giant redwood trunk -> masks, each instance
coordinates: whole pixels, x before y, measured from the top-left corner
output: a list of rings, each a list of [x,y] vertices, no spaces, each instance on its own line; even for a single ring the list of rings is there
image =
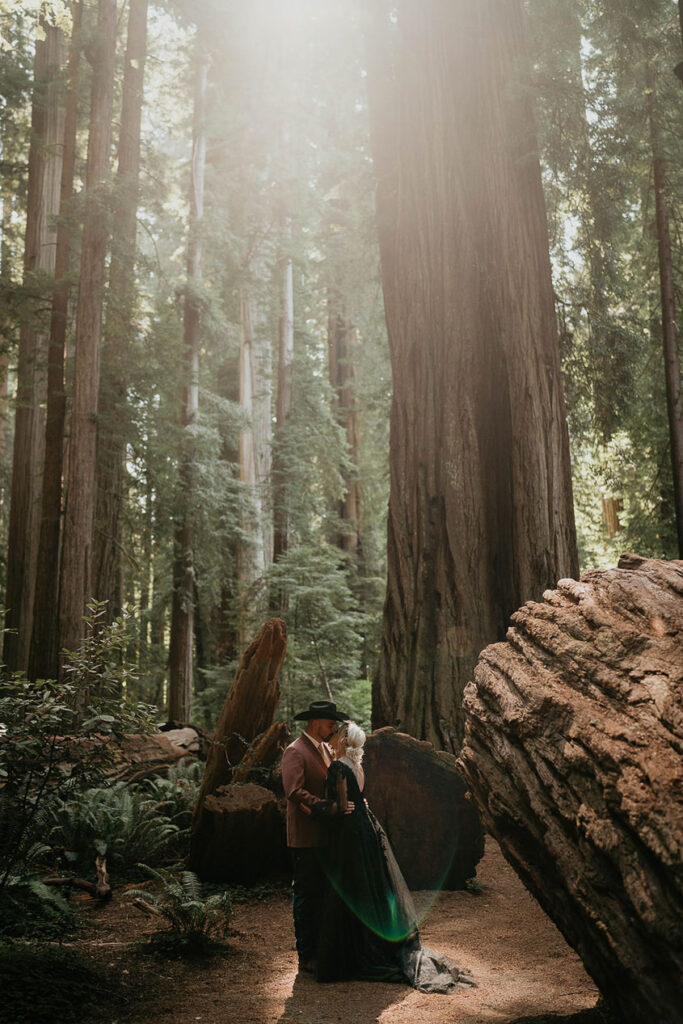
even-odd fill
[[[524,80],[525,52],[519,0],[400,0],[396,3],[373,0],[370,39],[370,109],[377,182],[377,210],[383,285],[393,376],[390,454],[391,481],[388,524],[388,579],[380,660],[373,693],[373,725],[390,724],[445,749],[458,749],[463,735],[461,697],[482,647],[503,635],[511,611],[577,566],[568,451],[544,207],[532,116]]]
[[[97,446],[97,492],[94,546],[95,597],[106,604],[105,617],[111,621],[120,613],[122,604],[121,519],[124,491],[125,411],[128,391],[128,368],[135,309],[135,279],[137,216],[140,164],[140,139],[146,45],[148,0],[131,0],[129,11],[118,154],[115,217],[112,232],[112,252],[107,320],[104,333]]]
[[[17,385],[5,604],[4,661],[9,671],[25,671],[28,663],[38,558],[45,437],[45,414],[48,329],[40,312],[33,308],[26,315],[20,331],[17,371]],[[28,181],[27,214],[24,259],[24,281],[29,289],[38,285],[40,274],[53,274],[55,267],[55,230],[52,220],[59,208],[63,111],[58,83],[62,45],[61,30],[40,21],[46,38],[36,40]]]
[[[109,224],[104,197],[109,168],[113,96],[113,81],[116,32],[116,0],[99,0],[97,34],[89,52],[93,70],[86,178],[86,212],[81,247],[79,290],[76,314],[76,330],[73,391],[66,489],[63,550],[60,578],[60,648],[74,650],[84,635],[84,613],[93,595],[92,562],[97,422],[102,312]]]
[[[513,615],[506,642],[489,646],[482,654],[465,697],[466,731],[460,762],[488,831],[495,836],[509,862],[576,950],[617,1016],[624,1024],[683,1023],[683,880],[681,876],[681,842],[683,834],[683,563],[650,560],[623,555],[618,569],[589,571],[578,581],[562,580],[538,602],[529,602]]]
[[[80,37],[83,5],[76,1],[72,7],[73,28],[69,59],[67,96],[65,107],[59,211],[61,219],[56,231],[55,285],[52,297],[48,353],[44,464],[38,556],[39,571],[36,581],[28,673],[30,678],[55,678],[59,668],[59,561],[61,537],[63,456],[66,403],[64,371],[68,308],[70,291],[69,277],[72,231],[67,218],[72,198],[78,121],[79,71],[82,41]]]

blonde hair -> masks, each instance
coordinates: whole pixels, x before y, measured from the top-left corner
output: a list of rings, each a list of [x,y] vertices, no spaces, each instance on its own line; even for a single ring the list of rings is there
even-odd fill
[[[341,738],[346,738],[347,744],[345,754],[355,765],[360,766],[363,758],[366,734],[356,723],[351,721],[342,725],[340,729]]]

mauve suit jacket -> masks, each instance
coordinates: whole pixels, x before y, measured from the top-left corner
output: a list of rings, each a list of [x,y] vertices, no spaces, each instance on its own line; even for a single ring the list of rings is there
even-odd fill
[[[306,735],[302,735],[285,749],[282,760],[282,778],[284,790],[287,800],[287,844],[291,847],[314,847],[324,845],[326,841],[326,823],[323,815],[317,816],[313,810],[324,798],[325,781],[327,773],[327,768],[322,755]]]

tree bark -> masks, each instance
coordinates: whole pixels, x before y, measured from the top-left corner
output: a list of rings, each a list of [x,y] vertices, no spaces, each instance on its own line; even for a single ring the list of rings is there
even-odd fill
[[[377,208],[382,274],[394,387],[391,416],[387,591],[379,668],[373,689],[373,725],[390,724],[448,750],[457,750],[463,734],[462,694],[482,647],[504,634],[509,615],[521,603],[577,567],[569,458],[543,198],[532,116],[524,84],[525,46],[518,0],[467,2],[463,0],[406,0],[392,5],[373,0],[369,72],[371,123],[377,180]]]
[[[62,513],[62,487],[64,432],[66,401],[64,373],[67,319],[70,288],[67,277],[70,265],[72,230],[65,220],[72,200],[78,118],[78,83],[81,45],[82,2],[73,3],[73,26],[68,69],[68,88],[65,111],[59,210],[62,220],[56,229],[55,286],[52,298],[48,358],[45,435],[45,462],[42,486],[41,518],[37,560],[41,570],[36,582],[28,672],[29,678],[56,678],[59,670],[59,565]]]
[[[268,769],[282,753],[289,739],[290,731],[286,722],[274,722],[264,733],[255,739],[232,774],[232,781],[236,783],[246,781],[251,771],[255,769]]]
[[[683,712],[681,700],[683,677],[683,562],[664,562],[625,555],[616,569],[586,572],[579,583],[564,579],[538,603],[529,602],[513,616],[506,642],[486,648],[465,694],[466,734],[460,761],[487,828],[497,839],[507,859],[577,952],[621,1022],[633,1024],[649,1021],[683,1022],[680,982],[683,972],[683,892],[680,873]]]
[[[8,539],[4,660],[8,671],[25,671],[28,665],[38,558],[45,435],[46,370],[48,337],[47,328],[35,311],[30,311],[20,329],[10,515]],[[58,211],[61,170],[61,147],[64,113],[58,81],[62,48],[62,31],[41,21],[46,38],[36,42],[30,152],[29,157],[27,215],[24,261],[24,281],[29,285],[35,273],[53,274],[55,269],[55,232],[50,220]]]
[[[94,595],[92,555],[96,458],[96,431],[98,404],[102,308],[105,279],[105,263],[110,221],[107,210],[107,186],[113,102],[113,80],[116,37],[116,0],[99,0],[97,32],[89,55],[93,68],[86,176],[86,211],[81,248],[79,290],[77,306],[73,393],[67,471],[62,564],[60,576],[60,649],[75,650],[84,634],[84,613]]]
[[[672,472],[679,557],[683,558],[683,405],[681,401],[681,376],[676,323],[675,297],[664,150],[655,107],[656,91],[655,73],[652,65],[648,65],[646,94],[652,153],[661,301],[661,322]]]
[[[182,396],[181,423],[185,436],[180,461],[179,485],[182,505],[174,536],[173,586],[169,654],[169,720],[187,722],[190,718],[193,672],[194,596],[195,590],[193,500],[193,434],[198,418],[198,388],[200,332],[200,311],[197,291],[201,278],[201,230],[203,214],[206,149],[205,111],[208,68],[208,58],[202,38],[197,43],[190,194],[190,220],[187,255],[187,280],[184,304],[185,385]]]
[[[104,333],[97,443],[97,487],[94,556],[97,601],[106,602],[105,619],[110,622],[121,613],[122,600],[121,515],[124,498],[124,460],[129,358],[134,319],[136,291],[135,278],[137,217],[140,165],[140,134],[146,49],[148,0],[130,0],[126,54],[125,58],[119,143],[107,320]]]

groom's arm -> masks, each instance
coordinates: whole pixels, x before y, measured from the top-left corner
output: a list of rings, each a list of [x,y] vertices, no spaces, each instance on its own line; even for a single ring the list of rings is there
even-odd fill
[[[282,779],[284,791],[287,798],[297,804],[299,809],[308,815],[321,816],[335,813],[336,807],[332,801],[323,799],[314,795],[306,788],[305,771],[305,759],[299,751],[289,748],[283,754],[282,765]]]

